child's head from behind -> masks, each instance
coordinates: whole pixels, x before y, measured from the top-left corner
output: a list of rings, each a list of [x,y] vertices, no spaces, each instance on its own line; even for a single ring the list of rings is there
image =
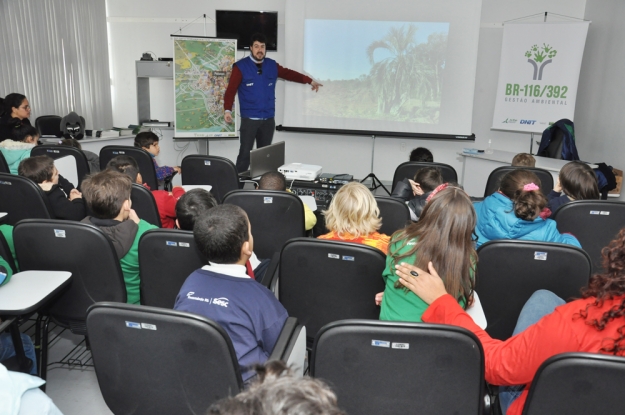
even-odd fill
[[[127,175],[111,170],[106,170],[94,175],[89,176],[83,181],[81,186],[83,197],[92,213],[94,217],[101,219],[119,219],[124,220],[128,218],[131,206],[130,200],[132,187],[132,181]]]
[[[137,134],[134,142],[134,146],[141,148],[156,156],[158,155],[160,151],[159,140],[158,136],[154,133],[150,131],[145,131]]]
[[[31,180],[38,184],[48,182],[58,184],[58,171],[54,165],[54,160],[48,156],[43,155],[41,156],[30,157],[21,161],[18,168],[18,174]]]
[[[381,226],[381,221],[379,218],[379,210],[377,203],[370,190],[363,185],[357,182],[351,182],[342,186],[333,198],[328,209],[324,213],[327,228],[338,233],[341,236],[348,233],[356,237],[368,235],[378,230]]]
[[[512,160],[511,166],[518,167],[535,167],[536,161],[536,160],[531,154],[525,153],[520,153],[516,155],[515,155],[513,159]]]
[[[580,161],[573,161],[563,166],[559,174],[560,184],[564,193],[571,198],[575,200],[596,199],[600,198],[597,179],[595,172],[586,164]]]
[[[425,193],[431,192],[433,190],[444,182],[441,172],[439,168],[431,167],[426,167],[418,170],[415,175],[414,180]]]
[[[517,169],[508,173],[502,178],[499,191],[513,201],[513,209],[516,216],[521,219],[531,221],[537,218],[542,210],[547,206],[548,202],[541,190],[542,186],[541,182],[537,175],[530,171],[522,169]]]
[[[238,206],[227,204],[223,204],[210,209],[206,214],[197,220],[193,228],[194,239],[200,251],[211,263],[226,264],[245,263],[253,251],[253,241],[250,224],[245,211]]]
[[[14,141],[28,143],[32,144],[37,142],[39,138],[39,133],[35,128],[30,125],[22,123],[20,119],[15,118],[9,121],[9,125],[11,132],[11,139]]]
[[[265,190],[286,191],[286,180],[285,176],[281,173],[277,171],[271,171],[263,174],[260,179],[258,189],[261,190]]]
[[[187,230],[192,231],[195,223],[199,218],[204,217],[209,210],[217,206],[217,202],[211,193],[203,189],[191,189],[180,197],[176,204],[176,215],[178,227],[183,230]]]
[[[82,147],[78,140],[77,140],[73,138],[67,138],[60,141],[60,143],[61,145],[82,149]]]
[[[426,162],[433,162],[433,156],[431,152],[426,148],[421,147],[417,147],[411,151],[409,158],[409,161]]]
[[[477,256],[475,252],[472,236],[477,220],[476,214],[469,196],[460,188],[448,185],[435,193],[425,206],[418,222],[410,225],[392,236],[394,240],[416,241],[412,248],[402,255],[394,258],[395,263],[399,263],[402,259],[413,255],[418,251],[418,261],[415,265],[427,271],[430,260],[441,276],[445,275],[444,280],[446,289],[451,293],[460,293],[465,299],[469,297],[474,284],[470,277],[469,270],[475,267]],[[396,287],[403,287],[398,281]]]
[[[113,158],[107,163],[106,169],[110,169],[122,173],[126,175],[131,179],[133,183],[137,183],[141,184],[142,180],[137,162],[133,157],[125,155],[121,155]]]

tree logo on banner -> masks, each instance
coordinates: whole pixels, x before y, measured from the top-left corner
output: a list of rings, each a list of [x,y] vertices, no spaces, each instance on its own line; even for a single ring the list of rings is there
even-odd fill
[[[528,62],[533,66],[534,71],[533,76],[533,80],[542,80],[542,76],[544,67],[548,64],[552,62],[552,59],[557,55],[557,51],[549,45],[543,43],[542,48],[535,44],[524,54],[528,58]]]

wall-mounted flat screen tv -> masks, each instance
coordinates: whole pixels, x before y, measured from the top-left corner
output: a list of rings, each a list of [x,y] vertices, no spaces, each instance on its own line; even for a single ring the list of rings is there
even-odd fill
[[[266,47],[266,51],[277,51],[278,16],[278,12],[258,11],[246,11],[216,10],[216,36],[219,38],[230,38],[237,39],[237,50],[249,50],[249,44],[251,36],[255,33],[260,33],[264,34],[267,40]]]

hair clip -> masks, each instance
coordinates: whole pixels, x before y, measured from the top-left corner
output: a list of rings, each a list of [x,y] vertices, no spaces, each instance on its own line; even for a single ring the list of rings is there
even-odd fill
[[[443,183],[435,188],[432,192],[426,199],[426,203],[430,201],[435,195],[449,186],[449,183]]]
[[[533,191],[541,189],[536,184],[532,182],[524,185],[523,188],[524,191]]]

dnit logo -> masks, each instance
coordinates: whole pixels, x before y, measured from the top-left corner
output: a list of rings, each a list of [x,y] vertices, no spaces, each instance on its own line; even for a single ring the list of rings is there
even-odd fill
[[[534,70],[533,75],[533,80],[542,80],[543,69],[547,64],[551,63],[553,58],[557,55],[557,51],[549,45],[543,43],[543,46],[534,45],[525,53],[525,57],[527,57],[530,64],[532,64]]]
[[[520,120],[519,124],[534,125],[536,121],[536,120]]]

